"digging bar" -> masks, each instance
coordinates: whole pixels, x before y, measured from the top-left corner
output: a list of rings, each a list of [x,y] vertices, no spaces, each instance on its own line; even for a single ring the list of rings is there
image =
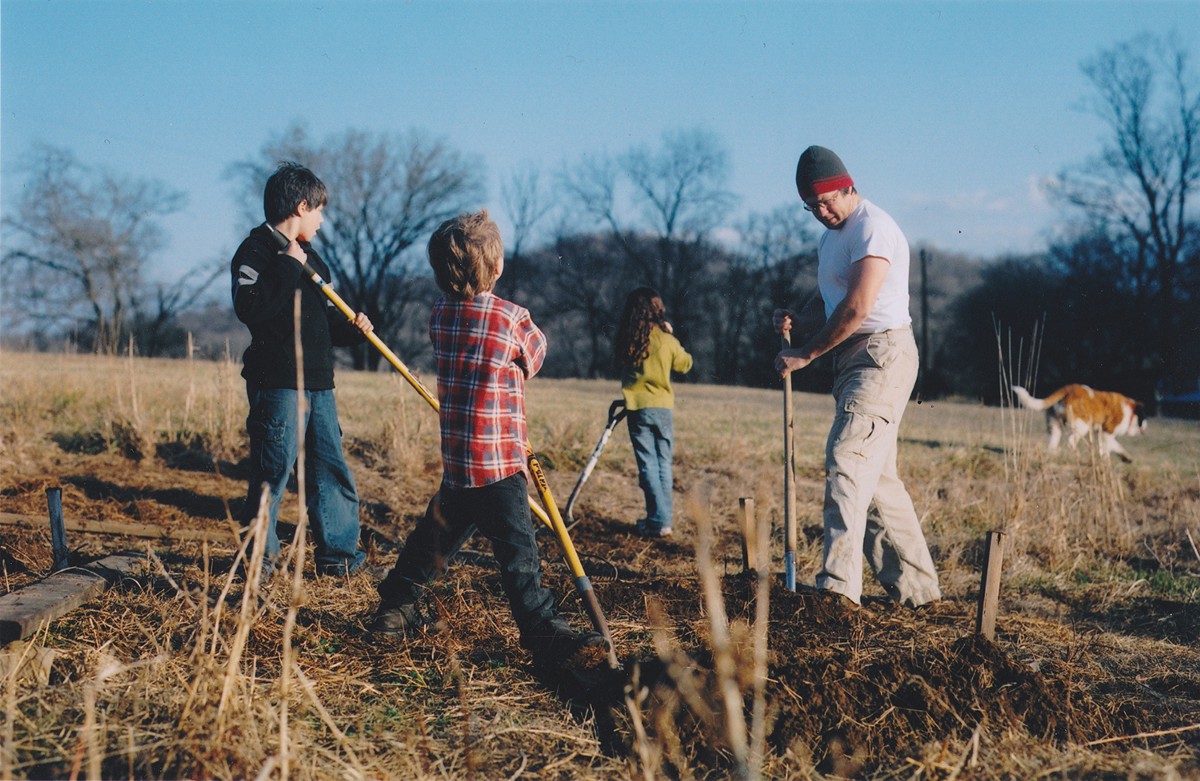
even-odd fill
[[[573,545],[553,497],[540,462],[527,441],[526,448],[530,469],[545,507],[545,512],[530,496],[529,501],[531,511],[556,534],[565,558],[574,578],[576,589],[596,631],[602,635],[607,645],[609,666],[616,670],[620,666],[615,651],[608,625],[592,586]],[[373,333],[367,333],[367,339],[435,411],[440,411],[440,405],[436,397],[412,374],[401,360]],[[355,313],[324,279],[306,263],[291,258],[303,267],[304,272],[311,280],[350,321],[355,320]],[[286,237],[272,228],[272,234],[284,250],[291,242]]]

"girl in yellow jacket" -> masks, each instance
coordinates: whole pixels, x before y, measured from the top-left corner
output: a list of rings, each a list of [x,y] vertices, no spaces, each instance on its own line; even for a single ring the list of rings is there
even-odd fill
[[[672,465],[674,396],[671,386],[671,372],[685,374],[692,368],[693,359],[672,333],[661,297],[650,287],[640,287],[628,294],[616,336],[615,351],[617,364],[622,373],[622,390],[627,412],[626,420],[638,468],[639,484],[645,496],[646,516],[637,522],[636,531],[646,537],[664,537],[672,534]]]

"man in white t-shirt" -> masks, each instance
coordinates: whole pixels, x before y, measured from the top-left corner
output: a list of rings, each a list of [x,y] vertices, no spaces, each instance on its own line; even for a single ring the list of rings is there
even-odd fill
[[[823,565],[815,580],[817,588],[842,595],[856,604],[861,602],[863,556],[892,600],[916,607],[941,598],[937,574],[912,501],[896,471],[898,428],[916,379],[919,364],[908,308],[909,247],[903,232],[887,213],[859,195],[841,159],[827,148],[812,145],[801,155],[796,174],[797,188],[805,207],[826,229],[818,244],[818,291],[797,314],[784,308],[773,312],[775,330],[813,332],[807,340],[779,352],[774,368],[785,378],[827,352],[834,352],[836,412],[827,442]]]

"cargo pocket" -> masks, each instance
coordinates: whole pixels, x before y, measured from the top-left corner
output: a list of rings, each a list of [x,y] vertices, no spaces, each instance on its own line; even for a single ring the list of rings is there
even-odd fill
[[[873,446],[885,433],[891,422],[891,411],[887,406],[862,399],[850,399],[844,403],[841,416],[844,420],[836,446],[836,452],[852,455],[858,458],[865,458],[871,451]]]
[[[255,465],[262,475],[278,476],[291,470],[291,464],[285,463],[287,458],[286,447],[286,425],[279,422],[270,422],[251,418],[247,423],[248,433],[252,442],[257,443],[257,452],[252,454]]]

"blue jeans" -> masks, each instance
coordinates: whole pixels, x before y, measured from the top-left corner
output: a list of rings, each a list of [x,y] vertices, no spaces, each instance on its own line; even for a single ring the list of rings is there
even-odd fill
[[[344,457],[335,399],[333,390],[305,391],[306,407],[304,420],[305,468],[308,517],[315,543],[315,564],[318,575],[353,573],[365,560],[365,553],[358,550],[359,528],[359,502],[355,482]],[[280,548],[277,525],[279,507],[298,457],[297,391],[293,389],[247,387],[250,408],[247,425],[250,447],[248,490],[242,517],[243,524],[249,524],[257,512],[264,482],[270,489],[269,515],[264,567],[272,568],[278,559]]]
[[[540,561],[530,514],[527,482],[523,474],[519,473],[494,483],[476,488],[449,488],[443,485],[431,500],[425,514],[408,537],[394,567],[377,587],[382,605],[390,607],[415,603],[427,585],[446,571],[449,561],[478,529],[490,540],[501,574],[501,583],[515,620],[524,639],[556,614],[554,595],[541,583]]]
[[[628,412],[626,420],[638,468],[639,484],[644,493],[646,508],[646,530],[653,531],[672,528],[672,501],[673,479],[672,471],[673,421],[672,409],[666,408],[647,408]]]

